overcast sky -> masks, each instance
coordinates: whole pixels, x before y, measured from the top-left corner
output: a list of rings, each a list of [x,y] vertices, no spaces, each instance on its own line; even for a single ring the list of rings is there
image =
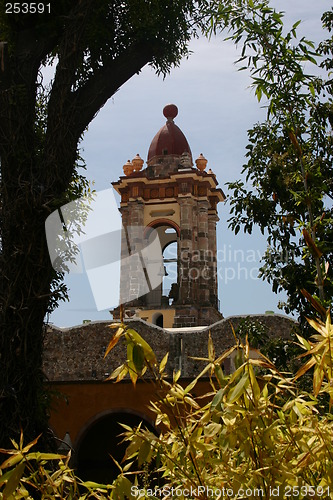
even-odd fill
[[[194,40],[191,44],[193,54],[177,68],[163,81],[149,66],[129,81],[110,99],[91,124],[84,137],[82,154],[87,164],[87,177],[94,182],[96,191],[106,189],[123,174],[122,165],[138,153],[146,161],[150,142],[165,120],[161,110],[167,103],[175,103],[180,111],[175,121],[187,138],[195,160],[201,152],[208,160],[208,166],[216,175],[220,186],[227,195],[226,182],[238,179],[243,165],[248,129],[265,118],[265,110],[261,108],[249,86],[250,80],[246,71],[238,72],[234,62],[238,56],[238,52],[231,42],[224,42],[221,37],[209,41],[205,39]],[[256,278],[259,259],[266,247],[266,242],[257,230],[251,236],[240,233],[235,237],[228,228],[226,221],[229,217],[229,208],[227,204],[219,204],[220,221],[217,226],[219,257],[219,296],[221,303],[221,311],[225,317],[237,314],[263,313],[268,310],[280,312],[276,305],[283,297],[272,293],[269,285]],[[86,275],[70,275],[66,280],[70,290],[70,302],[62,304],[51,316],[50,321],[59,326],[70,326],[79,324],[85,319],[111,319],[108,311],[97,311]],[[331,2],[327,0],[275,0],[274,5],[280,10],[284,10],[289,23],[303,19],[299,32],[313,40],[321,40],[326,34],[321,28],[320,18],[323,11],[331,9]]]

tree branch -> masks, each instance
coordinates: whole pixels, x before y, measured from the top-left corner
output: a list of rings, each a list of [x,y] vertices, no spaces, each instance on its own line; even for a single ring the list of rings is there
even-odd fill
[[[135,74],[139,72],[148,63],[152,60],[153,53],[150,47],[145,44],[138,44],[135,46],[131,46],[119,56],[94,74],[84,86],[76,91],[74,95],[74,113],[71,120],[76,127],[76,134],[79,138],[90,122],[111,96],[127,81]]]

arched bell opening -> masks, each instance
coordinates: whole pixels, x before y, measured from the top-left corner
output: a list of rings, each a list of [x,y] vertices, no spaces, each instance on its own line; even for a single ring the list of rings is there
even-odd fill
[[[160,270],[158,271],[161,278],[161,282],[158,287],[148,293],[145,297],[146,306],[151,307],[169,307],[176,303],[178,296],[178,259],[179,237],[179,227],[171,221],[162,220],[164,221],[157,221],[146,229],[145,238],[149,241],[150,235],[152,230],[157,231],[161,246],[163,258],[163,262]]]
[[[169,300],[167,305],[172,305],[177,302],[178,298],[178,241],[169,242],[163,250],[163,257],[164,273],[162,287],[162,298],[165,297]]]

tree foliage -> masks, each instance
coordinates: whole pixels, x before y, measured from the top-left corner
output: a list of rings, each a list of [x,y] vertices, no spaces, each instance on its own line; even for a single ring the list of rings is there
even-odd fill
[[[333,248],[332,175],[333,146],[332,135],[332,84],[329,71],[332,66],[332,39],[326,40],[317,46],[305,38],[297,39],[297,21],[288,32],[284,27],[283,14],[276,11],[266,1],[238,0],[229,4],[219,3],[213,7],[214,30],[229,29],[231,39],[242,46],[241,56],[238,61],[242,69],[249,69],[256,96],[267,108],[267,121],[257,124],[248,132],[247,161],[243,168],[244,180],[229,183],[229,188],[232,192],[230,226],[237,234],[241,228],[250,234],[256,224],[267,237],[268,245],[260,272],[262,277],[270,282],[275,293],[284,289],[287,293],[287,302],[281,305],[287,313],[294,311],[299,313],[303,321],[309,307],[300,290],[305,287],[312,295],[316,290],[323,304],[330,304],[333,291],[330,269]],[[322,18],[325,29],[332,30],[332,12],[326,12]]]

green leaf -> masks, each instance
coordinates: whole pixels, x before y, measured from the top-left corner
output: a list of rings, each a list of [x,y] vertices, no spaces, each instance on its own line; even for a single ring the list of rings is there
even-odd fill
[[[218,364],[214,364],[214,370],[216,378],[220,386],[221,387],[225,385],[225,381],[223,372],[222,367]]]
[[[136,331],[132,329],[128,329],[125,334],[126,338],[131,341],[135,344],[140,344],[144,350],[144,354],[146,361],[153,364],[157,364],[157,360],[155,354],[150,346]]]
[[[228,403],[232,403],[239,399],[244,393],[250,382],[248,373],[246,372],[233,389],[229,392],[228,397],[227,399]]]
[[[215,395],[212,401],[211,406],[211,410],[213,410],[221,403],[224,391],[224,389],[220,389]]]
[[[13,470],[8,480],[5,488],[3,492],[3,495],[5,499],[10,497],[17,488],[19,484],[21,478],[24,472],[25,468],[25,463],[21,461]]]
[[[97,488],[102,490],[107,491],[107,488],[108,489],[106,485],[101,483],[97,483],[92,481],[87,481],[82,483],[83,486],[90,490],[91,489],[97,489]]]
[[[128,342],[127,347],[127,365],[129,374],[132,382],[135,387],[136,383],[138,376],[134,363],[133,358],[133,349],[135,344],[131,343],[133,342]]]
[[[142,444],[139,451],[138,458],[138,463],[139,467],[145,462],[146,462],[149,456],[151,449],[151,445],[148,441],[144,440]]]
[[[144,366],[145,362],[144,350],[140,344],[134,344],[133,349],[133,361],[135,368],[138,373],[141,373]]]
[[[130,438],[130,443],[127,448],[125,454],[125,456],[123,460],[126,460],[130,458],[135,454],[137,453],[140,448],[142,444],[142,439],[140,436],[136,435],[136,436]]]
[[[257,98],[258,102],[260,102],[262,97],[262,90],[260,86],[257,86],[255,92],[255,94]]]
[[[205,437],[212,437],[219,433],[222,427],[222,425],[217,423],[211,422],[213,423],[209,423],[204,429],[204,433]]]
[[[308,85],[308,87],[312,96],[315,97],[315,90],[314,86],[312,82],[311,81]]]
[[[128,478],[123,475],[119,475],[114,484],[115,488],[114,489],[114,495],[111,497],[120,500],[124,500],[127,498],[133,498],[132,492],[131,490],[132,484],[129,480]]]
[[[12,474],[13,470],[12,469],[8,471],[4,474],[0,475],[0,487],[8,481]]]

